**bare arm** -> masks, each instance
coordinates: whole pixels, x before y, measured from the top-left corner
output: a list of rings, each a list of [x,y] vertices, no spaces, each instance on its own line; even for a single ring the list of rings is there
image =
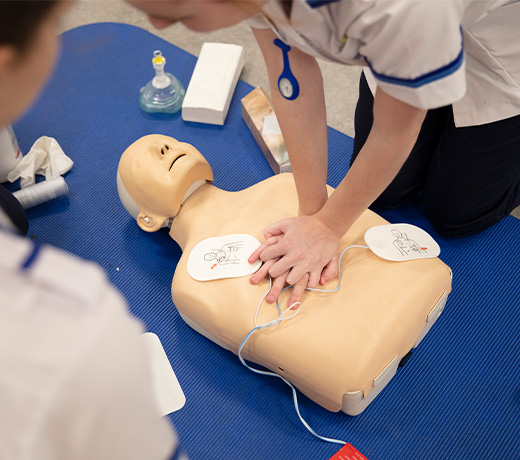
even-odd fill
[[[265,244],[260,250],[262,260],[281,258],[268,269],[271,276],[276,277],[288,270],[287,282],[291,284],[313,270],[321,270],[332,256],[335,246],[353,223],[385,189],[396,175],[411,151],[421,127],[425,112],[395,99],[382,91],[377,90],[374,102],[374,123],[366,143],[353,166],[320,211],[311,216],[283,220],[266,229],[273,234],[283,234],[284,238],[273,244]]]
[[[273,104],[284,138],[293,170],[299,205],[299,215],[312,215],[322,208],[327,199],[326,181],[328,156],[326,114],[322,75],[316,59],[293,47],[289,52],[289,59],[291,70],[299,84],[301,94],[294,100],[288,101],[280,93],[278,87],[278,79],[283,69],[283,53],[273,42],[277,37],[271,29],[252,29],[262,52],[267,68]],[[309,280],[309,275],[304,275],[295,286],[290,303],[299,301],[307,284],[314,287],[318,284],[319,276]],[[285,285],[286,272],[275,277],[272,290],[267,298],[267,302],[274,302]],[[261,269],[250,279],[254,285],[265,277],[277,258],[270,260],[265,260]],[[263,231],[267,241],[272,236],[269,232]],[[259,254],[255,253],[252,258],[257,259]],[[333,271],[336,264],[331,264]]]
[[[277,36],[270,30],[252,29],[262,51],[267,67],[273,104],[284,138],[294,173],[301,215],[308,215],[313,214],[321,208],[327,199],[326,181],[327,167],[327,137],[326,114],[322,75],[316,59],[293,47],[289,52],[289,58],[291,69],[299,83],[300,93],[296,100],[288,101],[278,91],[278,79],[283,69],[283,56],[281,50],[272,43]]]
[[[378,88],[374,100],[374,121],[373,126],[365,144],[352,167],[325,205],[315,216],[340,237],[344,234],[361,214],[386,188],[397,174],[411,151],[419,133],[426,111],[413,107],[394,98]]]
[[[291,68],[300,84],[300,96],[294,101],[285,101],[277,89],[277,80],[282,70],[281,52],[271,44],[274,34],[270,31],[255,31],[267,63],[274,105],[289,153],[297,187],[300,206],[300,217],[281,220],[265,229],[266,240],[250,258],[251,262],[259,258],[266,262],[260,271],[252,277],[252,283],[257,282],[268,273],[276,280],[267,301],[274,301],[286,282],[295,285],[290,303],[300,300],[305,286],[315,287],[319,280],[323,284],[337,274],[337,267],[331,266],[331,260],[336,261],[338,242],[354,222],[385,189],[396,175],[408,156],[415,142],[426,112],[395,99],[379,89],[376,93],[374,101],[374,123],[370,134],[354,165],[328,200],[326,196],[326,160],[327,152],[325,107],[321,74],[315,60],[296,50],[291,50]]]

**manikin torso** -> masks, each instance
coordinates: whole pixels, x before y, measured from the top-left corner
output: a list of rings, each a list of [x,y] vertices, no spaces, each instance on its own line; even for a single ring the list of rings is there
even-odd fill
[[[449,268],[437,258],[402,262],[390,262],[379,258],[368,249],[357,248],[347,251],[342,261],[342,286],[337,293],[305,292],[299,313],[292,319],[253,334],[242,351],[244,358],[260,364],[285,377],[314,401],[331,411],[341,410],[343,394],[361,390],[366,396],[371,391],[374,379],[395,355],[402,357],[412,348],[425,325],[428,314],[441,295],[450,291],[451,281]],[[252,286],[247,276],[209,281],[197,281],[188,274],[187,261],[192,248],[203,239],[241,233],[249,234],[263,242],[263,229],[277,220],[297,214],[297,197],[292,174],[280,174],[239,192],[225,192],[210,184],[203,185],[182,206],[173,221],[170,234],[183,251],[174,276],[171,289],[173,302],[184,318],[196,324],[236,354],[245,336],[255,326],[254,319],[258,303],[269,287],[268,280]],[[386,220],[367,210],[341,240],[340,251],[353,244],[365,245],[364,234],[370,227],[386,224]],[[278,318],[277,306],[263,301],[258,318],[259,325]],[[281,310],[287,308],[290,292],[285,290],[280,297]],[[337,286],[337,279],[322,287],[328,290]]]

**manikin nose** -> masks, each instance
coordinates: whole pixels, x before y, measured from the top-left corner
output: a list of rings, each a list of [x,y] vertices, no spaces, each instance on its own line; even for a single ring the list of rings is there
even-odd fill
[[[161,151],[160,149],[162,155],[164,155],[168,153],[171,149],[171,148],[168,144],[164,144],[161,149]]]

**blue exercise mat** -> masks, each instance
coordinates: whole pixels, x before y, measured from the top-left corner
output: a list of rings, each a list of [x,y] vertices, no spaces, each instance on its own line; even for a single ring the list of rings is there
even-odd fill
[[[116,174],[119,157],[126,147],[143,135],[154,133],[166,134],[196,146],[212,165],[216,186],[228,190],[241,190],[273,174],[240,115],[240,100],[253,88],[239,81],[224,127],[182,122],[181,116],[153,116],[141,112],[138,102],[139,89],[153,77],[151,62],[153,50],[160,49],[167,60],[167,68],[187,86],[197,58],[137,27],[118,24],[94,24],[72,30],[63,34],[63,50],[57,69],[36,105],[14,127],[23,152],[27,152],[34,141],[42,135],[53,136],[76,164],[65,178],[70,188],[68,196],[29,210],[29,236],[38,242],[51,244],[99,263],[128,300],[131,309],[161,340],[187,398],[186,406],[170,417],[191,460],[232,459],[329,459],[340,447],[315,439],[301,424],[294,409],[291,391],[280,379],[255,375],[242,366],[237,357],[194,332],[182,321],[170,298],[170,285],[181,251],[165,230],[150,235],[139,229],[120,204],[116,187]],[[355,417],[328,412],[300,394],[301,414],[319,434],[349,441],[371,460],[436,459],[519,459],[520,419],[520,323],[519,306],[520,222],[510,216],[486,232],[469,238],[447,239],[435,234],[416,202],[382,215],[390,221],[416,224],[431,233],[441,246],[441,258],[454,270],[453,291],[442,315],[404,367],[362,415]],[[329,128],[330,167],[329,184],[336,186],[347,170],[353,140]]]

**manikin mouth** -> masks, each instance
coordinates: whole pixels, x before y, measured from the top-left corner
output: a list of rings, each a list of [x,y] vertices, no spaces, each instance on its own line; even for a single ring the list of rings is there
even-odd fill
[[[172,168],[176,161],[178,161],[181,157],[186,156],[186,154],[182,154],[180,155],[174,159],[169,169],[170,172]]]

